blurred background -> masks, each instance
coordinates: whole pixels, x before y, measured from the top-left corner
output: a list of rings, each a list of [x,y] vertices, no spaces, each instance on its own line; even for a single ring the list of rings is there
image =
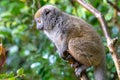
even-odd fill
[[[0,80],[57,80],[78,80],[75,75],[74,71],[67,62],[61,59],[57,53],[54,47],[54,46],[43,33],[42,31],[38,31],[36,28],[34,20],[34,15],[37,10],[41,7],[47,4],[51,4],[56,6],[61,10],[69,14],[80,17],[90,23],[99,34],[101,37],[106,50],[107,70],[108,80],[118,80],[116,71],[113,60],[112,59],[108,49],[106,45],[106,40],[100,27],[100,25],[98,21],[93,14],[92,14],[81,6],[76,2],[72,2],[71,0],[0,0],[0,38],[2,43],[4,47],[8,49],[8,53],[6,56],[6,62],[4,66],[0,68]],[[108,30],[112,38],[117,37],[119,38],[119,40],[117,44],[117,49],[118,53],[120,53],[120,14],[113,7],[108,4],[106,0],[85,0],[94,6],[97,9],[104,15],[108,25]],[[88,68],[87,73],[90,78],[90,80],[94,80],[92,72],[93,68]],[[117,1],[117,5],[120,9],[120,1],[118,0],[118,2]],[[113,4],[117,0],[110,0]]]

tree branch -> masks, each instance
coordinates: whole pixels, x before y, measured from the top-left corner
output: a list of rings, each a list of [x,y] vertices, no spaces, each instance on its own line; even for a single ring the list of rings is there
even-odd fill
[[[114,4],[108,0],[106,1],[114,8],[118,11],[120,12],[120,10],[117,5]]]
[[[107,24],[103,15],[91,5],[83,0],[74,0],[76,1],[81,5],[88,10],[93,14],[94,14],[99,21],[101,25],[101,27],[105,36],[105,37],[107,41],[107,45],[109,49],[109,51],[110,51],[115,65],[119,79],[120,79],[120,64],[119,59],[117,54],[115,45],[118,39],[118,38],[111,39],[108,33],[107,28]]]
[[[37,8],[40,8],[41,6],[40,2],[41,1],[37,0]]]

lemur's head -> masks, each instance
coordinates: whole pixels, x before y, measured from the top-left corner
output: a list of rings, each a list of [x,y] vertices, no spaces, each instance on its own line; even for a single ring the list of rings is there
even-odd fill
[[[44,6],[38,10],[35,14],[34,18],[36,22],[37,29],[42,30],[48,30],[52,29],[55,25],[56,24],[56,20],[60,15],[62,13],[59,9],[54,6],[50,5],[46,5]]]

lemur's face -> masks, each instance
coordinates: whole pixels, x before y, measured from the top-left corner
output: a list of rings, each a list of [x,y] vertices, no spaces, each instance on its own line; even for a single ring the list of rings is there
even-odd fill
[[[34,17],[35,21],[36,21],[36,25],[38,30],[49,30],[53,28],[55,26],[53,24],[55,23],[54,20],[53,20],[56,15],[56,10],[58,10],[58,9],[51,5],[48,5],[44,6],[37,11]]]

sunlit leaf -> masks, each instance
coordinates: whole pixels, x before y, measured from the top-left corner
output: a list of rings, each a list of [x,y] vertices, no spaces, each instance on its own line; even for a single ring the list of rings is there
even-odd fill
[[[9,78],[6,80],[16,80],[15,77],[11,77],[13,78]]]
[[[19,1],[26,2],[26,0],[25,0],[21,0]]]
[[[9,18],[12,14],[9,12],[3,12],[5,13],[1,13],[0,16],[1,17],[8,17],[9,15]]]
[[[17,70],[17,75],[19,76],[24,74],[24,70],[25,69],[21,68]]]

